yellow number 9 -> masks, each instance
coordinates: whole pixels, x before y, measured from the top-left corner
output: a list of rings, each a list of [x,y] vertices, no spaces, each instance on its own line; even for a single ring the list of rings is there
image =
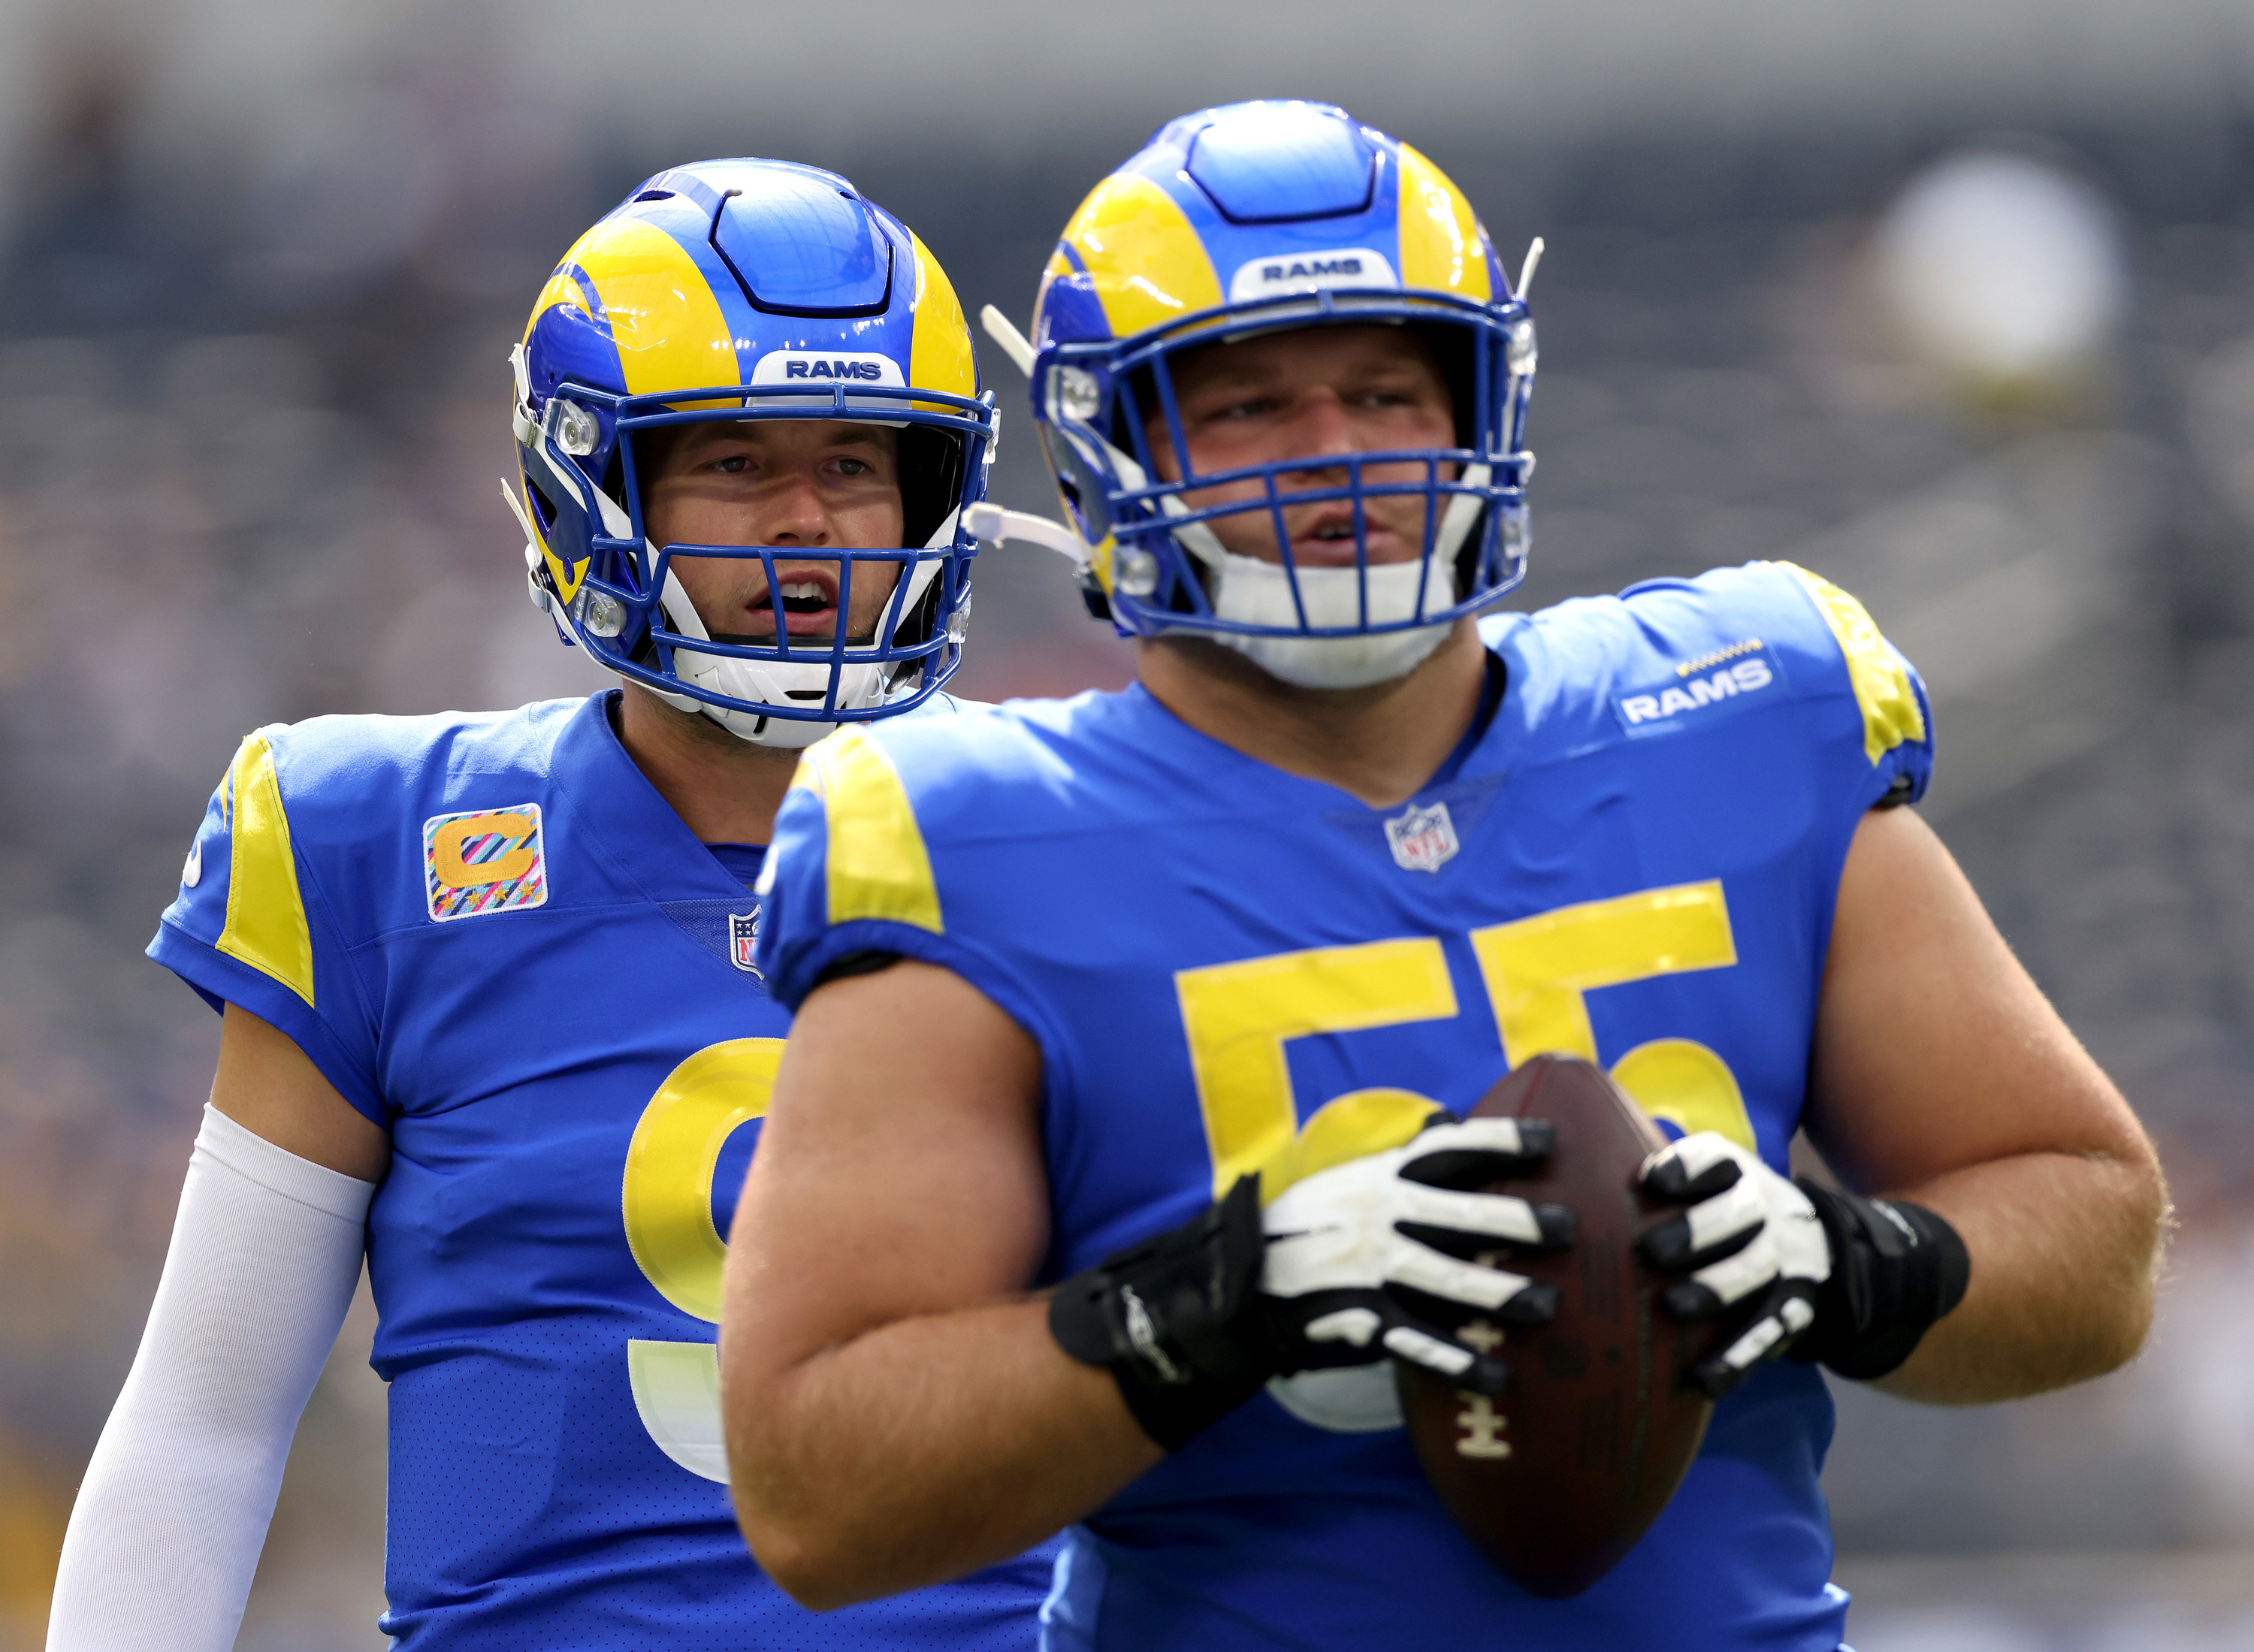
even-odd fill
[[[712,1182],[726,1139],[739,1126],[765,1114],[785,1043],[780,1038],[747,1038],[710,1045],[682,1062],[664,1079],[642,1114],[628,1147],[620,1200],[626,1236],[635,1262],[658,1293],[680,1311],[717,1325],[726,1247],[712,1218]],[[719,1418],[715,1353],[710,1343],[634,1339],[628,1345],[629,1380],[638,1411],[650,1437],[675,1463],[704,1478],[724,1483],[728,1474]]]
[[[626,1235],[635,1261],[654,1288],[675,1307],[711,1324],[719,1322],[721,1276],[727,1250],[712,1217],[712,1180],[722,1148],[734,1129],[765,1114],[784,1045],[782,1039],[751,1037],[709,1046],[678,1065],[660,1085],[637,1125],[627,1152],[621,1199]]]

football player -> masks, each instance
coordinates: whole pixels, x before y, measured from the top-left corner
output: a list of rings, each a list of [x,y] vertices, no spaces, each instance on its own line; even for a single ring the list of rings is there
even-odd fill
[[[1923,690],[1854,598],[1809,570],[1767,562],[1479,622],[1523,566],[1534,325],[1464,198],[1418,150],[1324,105],[1259,102],[1178,119],[1087,197],[1047,264],[1025,360],[1042,435],[1099,603],[1138,644],[1140,684],[1124,691],[850,731],[812,752],[780,817],[760,959],[796,1021],[729,1263],[722,1393],[745,1531],[786,1589],[827,1606],[957,1575],[1073,1522],[1044,1623],[1049,1648],[1838,1648],[1844,1617],[1818,1480],[1832,1410],[1816,1364],[1939,1404],[1997,1400],[2090,1377],[2126,1360],[2144,1335],[2165,1197],[2151,1150],[2125,1106],[2014,962],[1941,844],[1914,812],[1933,753]],[[1424,1480],[1393,1399],[1389,1362],[1409,1360],[1491,1396],[1505,1376],[1488,1332],[1552,1311],[1507,1258],[1572,1239],[1572,1214],[1474,1189],[1550,1149],[1553,1131],[1460,1116],[1511,1066],[1545,1050],[1596,1060],[1679,1138],[1646,1168],[1650,1189],[1683,1208],[1647,1243],[1670,1312],[1727,1318],[1719,1351],[1690,1377],[1724,1398],[1680,1494],[1626,1561],[1576,1599],[1536,1600],[1482,1562]],[[1804,1126],[1852,1191],[1796,1185],[1787,1144]]]
[[[761,903],[749,891],[799,752],[841,724],[946,710],[970,601],[964,508],[982,499],[997,427],[955,291],[922,242],[834,173],[770,160],[719,160],[654,176],[570,248],[538,299],[514,360],[517,485],[535,605],[626,682],[621,690],[493,715],[330,718],[252,733],[214,794],[150,952],[224,1014],[218,1071],[144,1341],[88,1470],[66,1539],[47,1645],[55,1652],[158,1644],[220,1652],[233,1644],[297,1418],[339,1328],[365,1254],[379,1319],[372,1363],[390,1385],[386,1630],[402,1648],[1030,1648],[1047,1558],[1010,1558],[963,1581],[817,1621],[746,1556],[729,1507],[714,1364],[724,1238],[788,1023],[752,961]]]

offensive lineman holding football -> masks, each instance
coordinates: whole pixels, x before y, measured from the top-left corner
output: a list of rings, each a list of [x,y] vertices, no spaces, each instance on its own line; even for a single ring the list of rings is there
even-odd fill
[[[966,1580],[818,1621],[776,1588],[744,1550],[726,1502],[713,1345],[729,1208],[711,1194],[717,1166],[737,1186],[788,1024],[753,965],[754,879],[798,752],[843,723],[955,708],[940,689],[959,662],[974,548],[960,514],[983,497],[997,427],[953,288],[920,239],[834,174],[783,162],[729,159],[654,176],[572,246],[540,296],[514,359],[521,514],[535,603],[626,683],[622,690],[485,716],[329,718],[251,734],[215,794],[150,952],[225,1014],[218,1070],[148,1330],[73,1511],[51,1620],[49,1652],[154,1646],[222,1652],[233,1644],[298,1415],[335,1338],[365,1255],[380,1319],[372,1364],[391,1386],[385,1630],[404,1648],[1028,1648],[1048,1557],[1007,1558]]]
[[[1522,571],[1533,324],[1462,195],[1414,149],[1323,105],[1264,102],[1174,121],[1086,199],[1048,263],[1022,364],[1096,603],[1139,642],[1138,686],[848,732],[812,752],[779,819],[760,957],[778,997],[800,1011],[729,1263],[722,1385],[740,1516],[752,1547],[799,1599],[830,1606],[960,1574],[1071,1522],[1043,1644],[1060,1648],[1838,1648],[1844,1616],[1817,1479],[1832,1414],[1815,1361],[1935,1404],[1998,1400],[2093,1376],[2130,1357],[2146,1329],[2166,1194],[2139,1126],[2012,957],[1941,844],[1913,813],[1933,752],[1922,688],[1852,597],[1802,569],[1763,563],[1475,622]],[[1648,1166],[1646,1187],[1684,1208],[1648,1242],[1670,1312],[1726,1326],[1695,1381],[1722,1400],[1682,1490],[1628,1558],[1578,1597],[1537,1600],[1486,1564],[1446,1517],[1400,1428],[1388,1355],[1493,1395],[1502,1368],[1450,1330],[1471,1312],[1538,1322],[1550,1308],[1519,1276],[1458,1257],[1569,1237],[1569,1217],[1477,1187],[1541,1157],[1544,1133],[1461,1115],[1511,1066],[1547,1050],[1596,1060],[1681,1138]],[[1796,1185],[1783,1172],[1802,1125],[1858,1194]]]

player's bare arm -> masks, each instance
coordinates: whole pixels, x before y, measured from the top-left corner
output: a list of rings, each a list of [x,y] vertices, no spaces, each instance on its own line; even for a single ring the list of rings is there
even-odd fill
[[[731,1241],[720,1366],[737,1508],[748,1542],[771,1576],[802,1602],[820,1608],[934,1582],[1016,1552],[1098,1506],[1161,1457],[1105,1371],[1068,1358],[1048,1331],[1046,1300],[1026,1294],[1048,1239],[1046,1194],[1037,1119],[1040,1057],[1031,1040],[990,1001],[949,971],[908,961],[819,987],[800,1010]]]
[[[288,1035],[241,1006],[230,1003],[224,1011],[220,1052],[211,1096],[212,1106],[272,1144],[315,1164],[362,1181],[381,1182],[389,1163],[389,1135],[350,1104]]]
[[[2124,1102],[2018,963],[1939,839],[1912,811],[1900,808],[1867,815],[1856,836],[1841,885],[1817,1028],[1809,1131],[1830,1164],[1857,1190],[1906,1199],[1940,1213],[1962,1236],[1971,1262],[1964,1303],[1933,1326],[1906,1363],[1881,1382],[1893,1393],[1939,1404],[1971,1404],[2017,1397],[2099,1376],[2133,1357],[2147,1330],[2168,1201],[2155,1153]]]
[[[1383,1370],[1389,1352],[1491,1393],[1505,1371],[1388,1295],[1399,1284],[1521,1323],[1545,1319],[1550,1298],[1522,1276],[1458,1260],[1396,1231],[1404,1223],[1543,1247],[1571,1237],[1569,1212],[1465,1190],[1540,1157],[1542,1125],[1503,1121],[1437,1125],[1404,1146],[1311,1172],[1262,1207],[1256,1179],[1245,1179],[1210,1212],[1032,1298],[1023,1291],[1047,1248],[1049,1195],[1037,1114],[1040,1058],[1030,1038],[995,1004],[948,970],[904,962],[818,987],[802,1005],[732,1242],[721,1370],[739,1520],[770,1573],[808,1605],[833,1606],[953,1576],[1092,1513],[1170,1451],[1240,1405],[1270,1377],[1322,1366]]]

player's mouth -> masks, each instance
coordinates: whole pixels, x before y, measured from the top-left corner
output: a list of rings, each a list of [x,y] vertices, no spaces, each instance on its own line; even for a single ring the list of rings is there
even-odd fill
[[[827,568],[777,568],[773,596],[779,597],[787,635],[830,636],[835,634],[837,619],[837,576]],[[749,636],[769,637],[775,634],[775,606],[764,579],[745,604],[745,630]]]
[[[1308,508],[1303,516],[1294,512],[1285,513],[1294,564],[1310,567],[1349,566],[1355,564],[1356,537],[1354,508],[1349,500]],[[1386,523],[1373,501],[1364,503],[1364,536],[1368,561],[1374,565],[1410,559],[1418,550]]]

